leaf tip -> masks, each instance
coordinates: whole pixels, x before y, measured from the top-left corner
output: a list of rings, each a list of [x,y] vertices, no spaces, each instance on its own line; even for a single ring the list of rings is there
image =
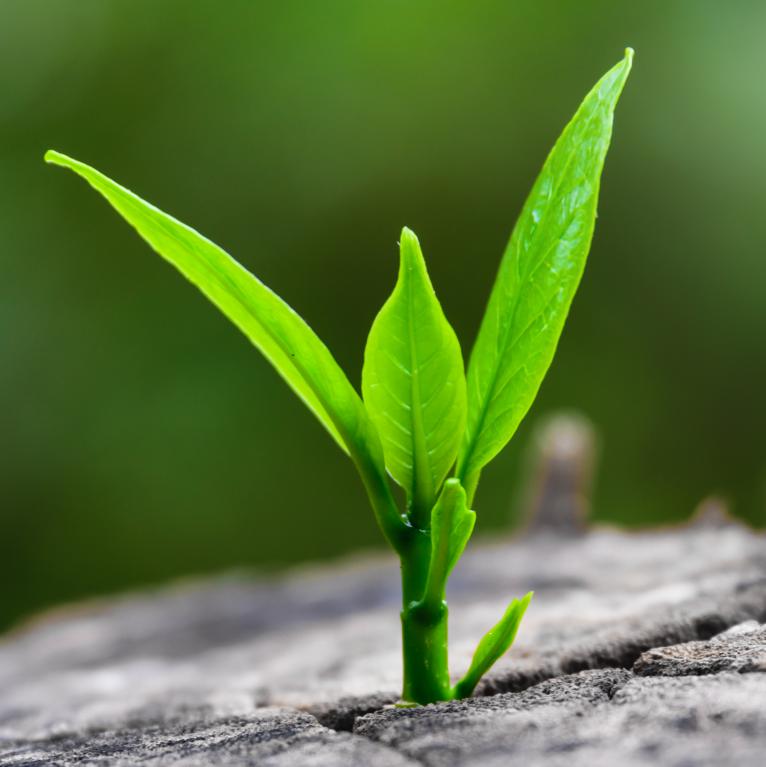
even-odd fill
[[[619,90],[621,92],[624,85],[627,80],[632,68],[634,56],[634,49],[626,46],[623,59],[615,66],[613,71],[618,71]]]
[[[626,46],[623,60],[618,63],[612,70],[617,76],[614,82],[616,86],[616,96],[619,97],[632,69],[634,54],[634,49]]]
[[[443,490],[445,497],[451,501],[457,499],[461,499],[461,503],[465,503],[465,492],[459,479],[454,477],[445,480],[444,483]]]
[[[418,239],[413,230],[406,226],[405,225],[402,229],[399,242],[401,248],[407,245],[419,247],[419,243]]]
[[[76,160],[64,154],[52,149],[48,149],[44,155],[44,160],[46,163],[72,169],[76,169],[79,164]]]
[[[426,281],[428,281],[427,273],[419,241],[414,232],[409,228],[405,226],[402,230],[399,242],[400,252],[400,276],[408,272],[416,272]]]

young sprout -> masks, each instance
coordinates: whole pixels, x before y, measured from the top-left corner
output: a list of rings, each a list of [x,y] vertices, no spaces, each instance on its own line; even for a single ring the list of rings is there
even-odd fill
[[[484,673],[511,647],[532,594],[511,602],[504,615],[479,643],[468,671],[453,686],[448,669],[446,582],[474,530],[475,514],[471,508],[481,471],[508,442],[532,404],[550,363],[583,271],[593,232],[601,173],[612,132],[613,112],[631,67],[632,51],[628,49],[623,59],[597,82],[564,130],[547,159],[522,210],[505,251],[465,376],[460,345],[435,296],[416,235],[406,227],[401,233],[399,277],[393,291],[375,319],[365,348],[361,398],[324,344],[294,310],[218,246],[87,165],[51,150],[44,159],[75,171],[103,196],[151,246],[203,292],[256,346],[312,412],[354,464],[364,484],[381,531],[402,562],[403,702],[421,704],[470,696]],[[389,477],[406,491],[406,507],[397,508]]]

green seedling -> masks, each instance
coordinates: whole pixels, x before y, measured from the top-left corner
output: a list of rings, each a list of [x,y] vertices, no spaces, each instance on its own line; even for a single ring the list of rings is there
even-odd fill
[[[446,582],[474,530],[475,514],[471,509],[481,470],[508,442],[532,404],[550,363],[584,268],[594,228],[601,171],[611,136],[614,110],[631,67],[632,51],[627,49],[624,59],[602,77],[589,93],[549,154],[517,221],[503,257],[465,376],[460,345],[435,296],[416,235],[405,227],[400,238],[400,264],[397,285],[372,324],[364,356],[361,398],[324,344],[296,312],[218,246],[87,165],[50,150],[45,160],[72,169],[100,192],[153,249],[196,285],[256,346],[313,413],[357,468],[384,536],[401,560],[403,603],[401,614],[404,665],[402,702],[421,704],[469,696],[482,676],[512,645],[532,593],[512,602],[500,620],[479,643],[467,673],[453,685],[448,671]],[[399,509],[389,479],[403,488],[407,504]]]

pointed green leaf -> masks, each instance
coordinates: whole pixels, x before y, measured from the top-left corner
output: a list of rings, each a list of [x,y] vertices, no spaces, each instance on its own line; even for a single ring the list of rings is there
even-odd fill
[[[469,504],[481,469],[505,446],[532,404],[554,354],[570,306],[582,274],[593,233],[601,172],[612,132],[613,112],[631,67],[632,52],[629,48],[624,59],[606,74],[590,92],[554,146],[524,206],[502,260],[470,362],[468,372],[468,413],[466,431],[460,450],[457,473],[468,490]]]
[[[441,485],[455,459],[465,423],[465,384],[463,362],[459,343],[443,312],[432,287],[417,238],[410,230],[404,228],[400,243],[400,268],[397,284],[372,325],[365,351],[362,386],[365,403],[381,437],[388,471],[406,491],[418,523],[426,522]]]
[[[530,592],[520,600],[514,600],[509,606],[501,619],[481,640],[474,654],[469,670],[455,687],[455,698],[462,698],[470,696],[480,679],[491,667],[511,646],[517,634],[519,626],[534,593]]]
[[[219,247],[192,229],[166,214],[93,168],[57,152],[50,151],[44,156],[47,162],[69,168],[82,177],[111,204],[153,249],[182,273],[246,335],[315,415],[344,451],[350,453],[362,476],[382,527],[391,540],[398,525],[402,524],[386,482],[382,451],[379,439],[360,398],[326,347],[301,317],[280,298]]]
[[[172,218],[91,167],[53,151],[46,153],[46,161],[72,169],[99,191],[157,252],[172,264],[204,293],[262,352],[280,374],[312,411],[344,450],[349,451],[347,439],[356,432],[363,415],[358,397],[328,350],[303,320],[287,304],[219,247],[182,223]],[[344,439],[335,420],[346,433]]]
[[[466,503],[466,494],[458,479],[451,478],[446,480],[442,491],[431,513],[431,554],[427,582],[423,602],[436,603],[443,601],[447,578],[462,554],[473,531],[476,518],[475,512],[469,509]]]

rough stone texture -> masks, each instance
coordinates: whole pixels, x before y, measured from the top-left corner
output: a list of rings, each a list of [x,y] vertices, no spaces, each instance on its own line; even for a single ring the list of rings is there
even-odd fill
[[[281,709],[269,708],[256,709],[250,702],[228,700],[209,706],[181,705],[176,701],[132,711],[129,715],[112,717],[105,711],[100,726],[91,721],[85,726],[79,726],[76,720],[52,726],[47,737],[4,739],[0,764],[32,766],[81,764],[132,767],[138,763],[155,767],[169,764],[186,767],[200,767],[204,765],[258,766],[311,765],[318,767],[342,764],[379,764],[385,767],[405,767],[416,763],[386,746],[346,733],[338,733],[323,727],[310,715]]]
[[[766,672],[766,626],[760,626],[753,620],[734,627],[706,642],[698,641],[667,647],[656,648],[643,653],[635,663],[633,669],[636,674],[647,676],[680,676],[714,674],[724,671],[743,672]]]
[[[395,704],[398,698],[396,694],[381,694],[342,697],[336,700],[305,706],[304,709],[316,717],[320,724],[337,731],[352,731],[357,718]]]
[[[643,678],[618,670],[596,670],[555,678],[522,692],[427,707],[421,711],[391,710],[359,718],[355,732],[386,744],[428,767],[453,765],[490,767],[510,764],[579,767],[606,765],[670,765],[677,767],[696,765],[731,765],[761,767],[766,741],[766,674],[667,678]]]
[[[744,621],[766,622],[766,547],[764,538],[730,523],[630,535],[603,529],[573,537],[544,534],[490,545],[473,544],[450,583],[452,668],[465,670],[479,636],[496,621],[508,600],[533,588],[536,594],[513,651],[498,665],[478,691],[490,697],[414,710],[376,710],[395,698],[400,682],[397,566],[389,557],[361,559],[272,579],[230,577],[56,611],[14,631],[0,643],[0,765],[237,765],[561,764],[762,764],[766,681],[763,671],[764,630],[751,627],[700,643]]]

